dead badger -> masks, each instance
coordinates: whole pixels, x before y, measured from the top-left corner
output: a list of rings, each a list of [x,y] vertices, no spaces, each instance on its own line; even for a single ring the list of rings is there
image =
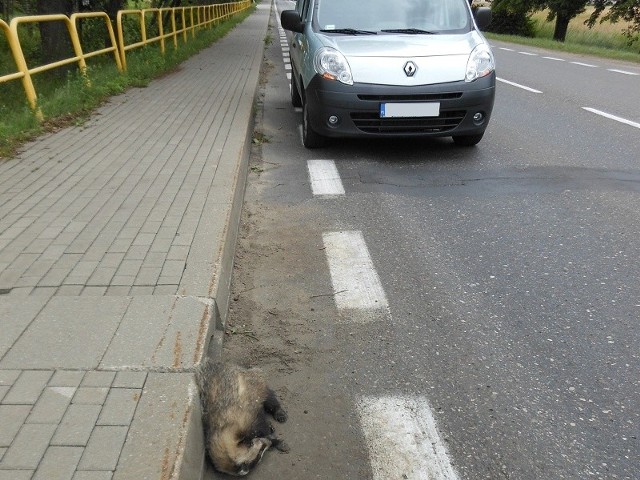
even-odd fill
[[[202,406],[207,449],[211,460],[216,469],[225,473],[242,476],[248,474],[258,463],[267,449],[272,446],[286,453],[289,449],[285,442],[276,437],[273,428],[267,418],[266,412],[270,413],[278,422],[286,422],[287,416],[274,393],[267,385],[261,370],[256,368],[247,369],[231,364],[206,360],[196,371],[196,380],[198,384]]]

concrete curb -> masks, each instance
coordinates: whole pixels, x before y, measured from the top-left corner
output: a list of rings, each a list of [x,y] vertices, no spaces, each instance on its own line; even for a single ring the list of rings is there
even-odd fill
[[[233,263],[245,191],[254,124],[253,111],[263,59],[263,47],[256,51],[248,67],[246,85],[232,101],[237,105],[212,186],[213,191],[205,205],[205,211],[215,212],[215,222],[204,222],[196,232],[188,258],[179,293],[188,298],[196,298],[207,306],[204,314],[208,317],[206,333],[196,341],[201,345],[194,367],[206,356],[220,358],[229,303]],[[114,480],[137,479],[188,480],[201,479],[204,471],[205,449],[199,397],[192,374],[150,374],[141,399],[140,411],[135,415]],[[267,21],[259,38],[264,39],[267,31]],[[159,436],[158,427],[164,431]]]

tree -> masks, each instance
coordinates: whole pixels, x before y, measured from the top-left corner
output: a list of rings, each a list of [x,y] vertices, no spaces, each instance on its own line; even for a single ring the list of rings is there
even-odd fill
[[[63,22],[53,21],[47,22],[40,22],[39,25],[41,37],[41,45],[42,59],[44,63],[50,63],[70,56],[71,46],[67,29]],[[67,15],[71,13],[73,9],[73,0],[37,0],[37,12],[39,15],[58,14],[63,14]]]
[[[557,41],[564,42],[566,38],[569,22],[579,14],[585,11],[588,0],[533,0],[531,3],[534,9],[549,9],[548,20],[555,20],[555,25],[553,39]]]
[[[492,13],[492,20],[490,24],[487,28],[488,32],[529,37],[534,37],[534,25],[531,19],[530,6],[527,0],[493,0],[491,5]]]
[[[608,11],[600,18],[600,22],[608,21],[612,23],[616,23],[621,20],[628,22],[628,27],[623,30],[623,34],[627,37],[630,45],[636,42],[640,42],[640,0],[619,0],[611,5]],[[606,0],[595,0],[595,7],[594,11],[586,23],[591,28],[600,16],[604,13],[606,8],[611,3]]]

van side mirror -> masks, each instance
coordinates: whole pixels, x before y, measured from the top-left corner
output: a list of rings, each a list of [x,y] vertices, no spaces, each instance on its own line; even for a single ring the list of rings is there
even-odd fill
[[[299,14],[296,10],[284,10],[281,14],[281,24],[284,29],[299,33],[302,33],[304,29],[304,25]]]
[[[484,7],[480,7],[474,10],[474,16],[477,26],[480,30],[484,30],[491,23],[492,17],[492,12],[490,8]]]

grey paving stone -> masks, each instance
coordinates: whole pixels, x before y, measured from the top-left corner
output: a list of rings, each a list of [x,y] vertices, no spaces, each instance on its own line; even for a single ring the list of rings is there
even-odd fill
[[[165,478],[167,465],[175,466],[174,476],[185,480],[200,478],[204,456],[204,445],[200,406],[197,395],[193,395],[195,387],[192,374],[178,373],[149,373],[137,412],[132,423],[127,441],[122,451],[114,479],[125,480],[136,478]],[[164,398],[164,402],[158,402],[157,398]],[[165,420],[159,422],[160,417]]]
[[[81,384],[81,387],[111,387],[116,375],[116,372],[110,371],[88,371],[85,375]]]
[[[185,262],[188,256],[190,246],[184,246],[172,245],[167,255],[167,260],[179,260]]]
[[[36,297],[48,299],[56,294],[57,287],[37,287],[32,290],[30,295]]]
[[[56,370],[52,378],[48,381],[48,386],[53,387],[78,387],[80,384],[86,372],[79,370]]]
[[[89,441],[78,466],[78,470],[107,470],[114,471],[117,465],[118,459],[122,450],[129,426],[96,426],[90,437]]]
[[[40,462],[47,448],[57,425],[47,424],[24,424],[16,437],[4,456],[2,462],[2,468],[9,469],[30,469],[35,470]]]
[[[19,301],[17,301],[10,296],[0,296],[0,319],[2,319],[2,333],[0,336],[0,358],[2,358],[24,331],[33,321],[45,305],[48,300],[41,298],[30,298]],[[2,374],[0,371],[0,383]]]
[[[144,267],[153,267],[162,268],[165,262],[166,254],[162,252],[149,251],[147,255],[144,260]]]
[[[160,275],[161,271],[161,267],[145,267],[143,263],[143,265],[135,279],[134,286],[155,286]]]
[[[95,427],[98,417],[102,408],[101,404],[90,405],[74,403],[70,405],[60,423],[51,441],[51,445],[70,446],[86,446],[92,432]]]
[[[3,404],[23,404],[34,405],[42,393],[53,373],[52,371],[35,371],[27,370],[22,372],[16,380],[8,393],[3,400]]]
[[[167,260],[164,264],[161,274],[162,276],[171,277],[181,277],[185,267],[185,261]]]
[[[0,385],[0,404],[1,404],[4,397],[8,392],[10,388],[9,386],[4,386]]]
[[[164,282],[161,276],[159,280],[159,285],[156,286],[153,291],[153,295],[159,296],[166,295],[176,295],[177,293],[179,281],[171,282],[168,281]]]
[[[85,286],[81,293],[81,296],[86,296],[84,297],[93,296],[105,296],[106,293],[108,288],[107,286]]]
[[[76,471],[72,479],[73,480],[111,480],[113,477],[113,473],[109,471]]]
[[[143,388],[147,377],[147,372],[143,371],[118,371],[111,388],[132,388],[139,389]]]
[[[99,265],[99,268],[118,268],[118,267],[124,258],[124,253],[126,250],[120,253],[109,252],[105,254]]]
[[[77,447],[50,446],[45,453],[44,457],[38,467],[32,480],[71,480],[81,457],[84,449]]]
[[[87,286],[108,286],[116,271],[115,267],[104,268],[102,267],[98,267],[87,281]]]
[[[106,296],[127,296],[130,290],[130,285],[112,285],[107,288],[107,289],[105,293]]]
[[[0,368],[24,368],[91,369],[97,366],[130,302],[127,297],[101,297],[97,299],[82,297],[53,297],[10,349],[0,363]],[[94,321],[97,317],[101,321]]]
[[[163,297],[150,296],[146,297],[134,297],[101,363],[100,368],[107,369],[125,365],[131,368],[157,368],[170,369],[191,368],[200,361],[206,348],[206,336],[211,318],[211,307],[194,298],[169,296]]]
[[[31,406],[27,405],[0,405],[0,447],[9,447],[18,433],[24,422],[31,410]]]
[[[128,260],[123,260],[116,271],[116,275],[119,276],[135,277],[138,273],[143,263],[142,259],[133,260],[132,258]]]
[[[106,399],[109,389],[108,387],[79,387],[72,401],[73,404],[79,404],[102,405]]]
[[[27,419],[27,423],[41,423],[58,424],[62,418],[76,391],[76,387],[46,387]]]
[[[30,295],[33,290],[33,287],[19,287],[17,288],[13,288],[10,293],[9,296],[14,297],[25,297]]]
[[[20,375],[21,370],[0,370],[0,386],[12,386]]]
[[[80,295],[84,288],[84,285],[67,285],[63,284],[63,285],[59,287],[55,294],[58,296],[76,296]]]
[[[129,296],[152,296],[154,292],[154,287],[152,286],[132,286],[129,293]]]
[[[150,245],[132,245],[125,255],[125,259],[138,260],[143,260],[149,250]]]
[[[109,392],[97,422],[97,425],[119,425],[128,426],[131,422],[141,394],[142,389],[116,388],[112,388]]]
[[[14,470],[16,469],[8,470],[0,470],[0,480],[31,480],[34,470]]]

